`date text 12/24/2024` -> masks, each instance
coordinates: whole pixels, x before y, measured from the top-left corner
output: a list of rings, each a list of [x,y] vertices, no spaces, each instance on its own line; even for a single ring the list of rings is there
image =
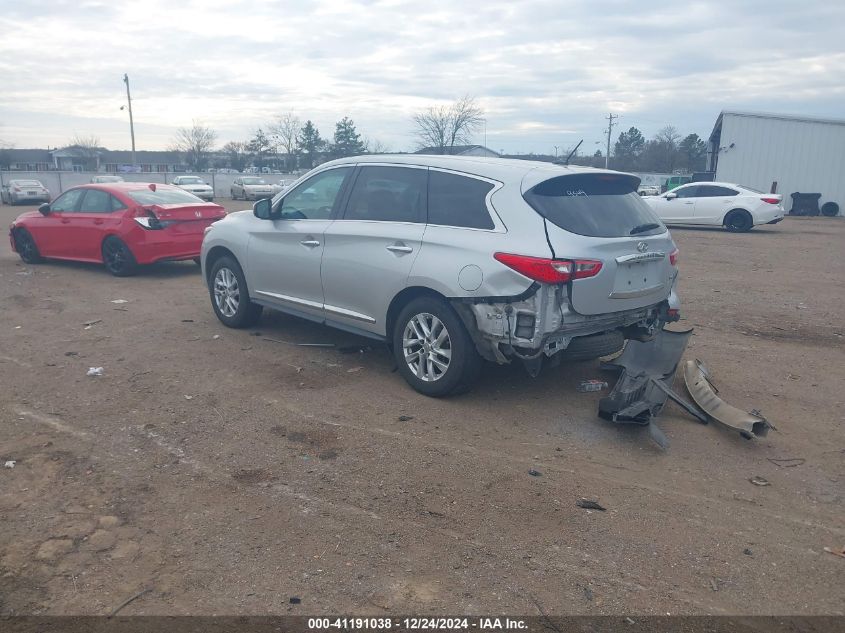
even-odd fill
[[[503,630],[524,630],[528,628],[527,623],[520,618],[480,617],[471,618],[461,617],[406,617],[402,618],[378,617],[338,617],[332,618],[308,618],[308,629],[313,631],[339,629],[344,630],[358,630],[381,631],[394,629],[399,630]]]

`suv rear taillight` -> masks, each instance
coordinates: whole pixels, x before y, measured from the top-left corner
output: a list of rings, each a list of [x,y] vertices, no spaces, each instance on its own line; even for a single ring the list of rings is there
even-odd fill
[[[669,257],[670,263],[673,267],[677,266],[679,258],[679,250],[676,246],[673,251],[670,252]]]
[[[781,203],[779,198],[769,197],[761,197],[761,201],[771,204],[777,204]]]
[[[598,274],[602,267],[602,262],[595,260],[567,260],[543,258],[496,252],[493,258],[525,276],[535,281],[552,284],[566,283],[575,279],[592,277]]]

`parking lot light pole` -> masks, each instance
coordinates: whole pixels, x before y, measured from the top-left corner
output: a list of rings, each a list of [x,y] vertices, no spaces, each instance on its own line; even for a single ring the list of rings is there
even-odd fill
[[[134,128],[134,124],[132,111],[130,90],[128,74],[125,73],[123,80],[126,85],[128,108],[130,123],[131,142],[132,150],[132,158],[133,172],[136,165],[136,156]]]

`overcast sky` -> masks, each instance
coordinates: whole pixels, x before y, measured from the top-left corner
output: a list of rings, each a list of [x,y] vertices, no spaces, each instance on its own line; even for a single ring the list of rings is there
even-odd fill
[[[0,138],[18,148],[66,145],[74,135],[95,135],[109,149],[128,149],[130,144],[123,72],[131,78],[137,149],[165,149],[178,128],[198,119],[218,131],[219,142],[247,139],[256,128],[288,110],[316,123],[324,137],[332,137],[335,121],[348,114],[365,137],[379,140],[395,151],[414,149],[413,112],[466,94],[475,95],[487,114],[486,145],[498,151],[554,153],[583,139],[582,154],[603,146],[607,112],[621,115],[617,132],[636,126],[649,137],[665,124],[707,137],[720,110],[729,108],[838,117],[845,117],[845,3],[840,0],[735,0],[728,2],[651,2],[538,0],[474,1],[415,0],[280,2],[265,0],[136,0],[130,1],[0,0]],[[473,140],[485,144],[483,130]]]

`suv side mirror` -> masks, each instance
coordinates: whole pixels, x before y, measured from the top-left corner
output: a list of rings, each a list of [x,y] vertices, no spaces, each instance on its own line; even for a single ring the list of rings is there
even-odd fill
[[[667,200],[671,200],[672,199],[677,198],[677,193],[673,192],[668,192],[665,197]]]
[[[271,219],[272,213],[272,203],[271,199],[261,199],[254,204],[253,209],[253,213],[258,219],[267,220]]]
[[[49,203],[42,203],[38,208],[38,210],[42,215],[47,216],[50,212],[51,211]]]

